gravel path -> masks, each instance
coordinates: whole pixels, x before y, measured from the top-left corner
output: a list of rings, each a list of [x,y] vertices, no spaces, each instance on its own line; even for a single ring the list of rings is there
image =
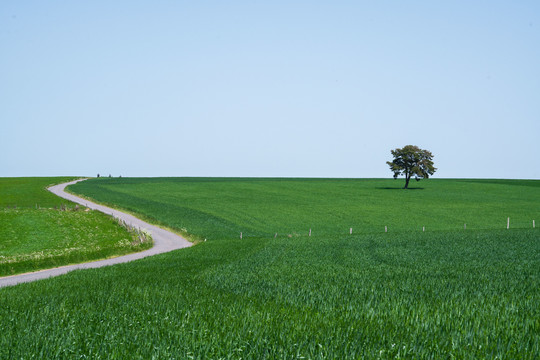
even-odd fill
[[[34,272],[0,278],[0,287],[10,286],[25,282],[29,282],[65,274],[73,270],[82,269],[97,268],[127,262],[162,253],[191,246],[190,242],[178,235],[145,222],[133,216],[111,208],[101,205],[92,202],[68,193],[64,191],[65,187],[84,179],[61,184],[50,187],[48,190],[57,195],[63,198],[82,205],[92,209],[97,210],[123,220],[129,225],[143,229],[150,233],[154,241],[154,245],[151,249],[144,251],[114,258],[66,266]]]

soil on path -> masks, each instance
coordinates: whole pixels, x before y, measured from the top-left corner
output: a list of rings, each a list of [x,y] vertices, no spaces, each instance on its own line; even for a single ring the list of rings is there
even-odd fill
[[[65,192],[65,187],[86,179],[82,179],[49,187],[48,190],[57,195],[63,198],[87,207],[113,216],[113,217],[121,219],[131,226],[137,227],[150,233],[153,239],[154,245],[151,249],[131,254],[108,259],[78,264],[70,265],[28,273],[0,278],[0,287],[10,286],[25,282],[29,282],[65,274],[73,270],[82,269],[97,268],[127,262],[162,253],[191,246],[191,242],[176,234],[145,222],[131,215],[87,200]]]

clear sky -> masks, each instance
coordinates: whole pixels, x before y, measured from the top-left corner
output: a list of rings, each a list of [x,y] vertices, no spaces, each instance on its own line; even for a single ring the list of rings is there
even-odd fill
[[[4,0],[0,4],[0,176],[108,175],[137,176],[267,176],[290,177],[392,177],[385,162],[391,159],[390,150],[410,144],[432,151],[438,178],[540,178],[540,1],[115,1],[38,1]]]

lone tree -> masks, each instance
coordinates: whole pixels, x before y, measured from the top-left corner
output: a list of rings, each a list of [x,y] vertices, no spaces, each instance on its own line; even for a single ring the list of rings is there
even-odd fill
[[[407,146],[390,151],[395,159],[391,162],[387,162],[394,174],[394,180],[402,173],[405,177],[406,182],[404,188],[407,189],[409,184],[410,178],[414,175],[416,180],[418,181],[424,178],[429,178],[429,176],[434,174],[437,169],[435,168],[432,160],[433,156],[430,151],[421,149],[413,145],[407,145]]]

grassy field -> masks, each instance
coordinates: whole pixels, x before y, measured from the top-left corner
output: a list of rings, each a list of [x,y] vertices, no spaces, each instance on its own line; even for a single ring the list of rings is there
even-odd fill
[[[183,228],[209,240],[194,247],[108,268],[74,272],[65,276],[0,290],[0,358],[42,357],[51,358],[268,359],[425,358],[509,358],[536,359],[540,354],[540,232],[527,224],[539,210],[538,182],[425,181],[419,184],[424,189],[406,192],[383,188],[402,185],[382,180],[154,179],[104,179],[83,183],[71,189],[93,197],[100,197],[172,227]],[[357,224],[365,224],[365,230],[348,234],[349,225],[362,209],[355,191],[373,199],[368,203],[373,224],[361,219]],[[415,216],[419,223],[401,222],[401,215],[412,213],[411,204],[422,204],[433,210]],[[477,216],[476,228],[447,230],[462,220],[463,212]],[[506,229],[506,216],[523,220],[523,228]],[[379,227],[391,218],[394,222],[388,234]],[[314,236],[308,237],[305,220],[310,218]],[[429,218],[434,229],[417,230]],[[237,233],[242,230],[251,236],[240,241]],[[467,212],[468,206],[477,207],[477,212]],[[221,215],[216,209],[230,205]],[[287,235],[274,237],[275,230]],[[497,215],[501,207],[508,215]],[[288,222],[276,230],[282,219]]]
[[[505,229],[510,216],[511,228],[532,228],[532,220],[540,220],[540,181],[514,180],[430,180],[412,184],[417,187],[404,192],[402,181],[387,180],[323,179],[226,179],[171,178],[123,179],[95,179],[70,186],[71,191],[141,214],[148,218],[166,225],[209,240],[238,237],[241,231],[244,237],[272,237],[277,233],[283,235],[306,235],[311,227],[313,234],[326,235],[348,234],[352,226],[354,233],[382,232],[387,226],[388,232],[421,231],[450,230],[475,229]]]
[[[3,276],[110,257],[151,248],[151,243],[147,242],[142,243],[134,232],[120,226],[115,220],[98,212],[79,209],[73,204],[46,191],[46,186],[71,180],[71,178],[0,178],[0,224],[0,276]]]
[[[0,208],[31,208],[33,209],[42,207],[45,208],[51,208],[69,205],[73,206],[74,204],[53,194],[45,190],[49,186],[66,182],[77,179],[77,177],[54,177],[50,178],[38,177],[31,177],[27,178],[0,178]]]

